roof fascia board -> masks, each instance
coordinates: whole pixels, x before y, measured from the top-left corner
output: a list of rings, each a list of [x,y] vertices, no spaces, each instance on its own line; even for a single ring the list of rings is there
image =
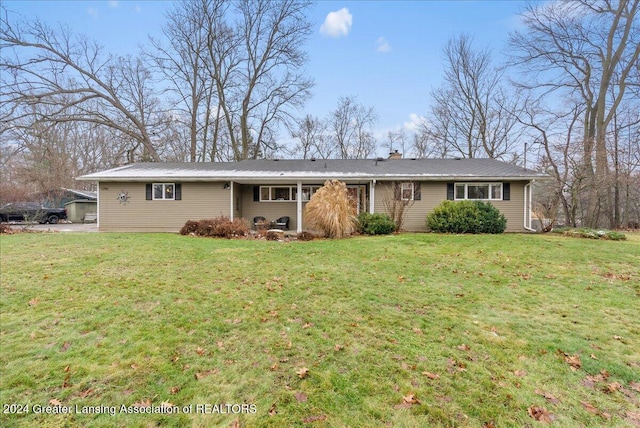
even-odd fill
[[[435,181],[439,182],[462,181],[516,181],[545,180],[552,179],[552,177],[535,175],[529,176],[488,176],[466,175],[396,175],[357,175],[339,176],[325,175],[311,176],[307,175],[301,176],[292,175],[284,176],[231,176],[205,177],[169,176],[126,177],[113,177],[103,176],[99,177],[83,176],[75,178],[80,181],[103,182],[165,182],[169,181],[190,182],[211,182],[232,181],[240,183],[250,183],[265,182],[282,183],[294,181],[313,182],[334,179],[342,181],[368,181],[372,180],[383,181]]]

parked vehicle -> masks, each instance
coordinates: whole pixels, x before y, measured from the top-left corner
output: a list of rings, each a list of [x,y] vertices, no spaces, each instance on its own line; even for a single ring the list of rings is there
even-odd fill
[[[59,220],[63,220],[67,219],[66,209],[62,208],[49,208],[41,206],[39,203],[31,202],[17,202],[3,205],[0,209],[0,222],[21,221],[45,223],[56,224]]]

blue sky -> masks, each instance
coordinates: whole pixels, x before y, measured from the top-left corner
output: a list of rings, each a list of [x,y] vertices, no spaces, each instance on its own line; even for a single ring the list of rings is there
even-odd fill
[[[376,135],[380,141],[388,131],[411,126],[412,118],[427,116],[431,90],[440,84],[443,70],[442,49],[450,38],[461,33],[472,35],[478,47],[490,46],[498,60],[505,47],[509,32],[516,29],[519,21],[517,15],[524,5],[524,1],[319,1],[312,10],[310,18],[314,25],[314,31],[306,46],[309,57],[308,72],[315,80],[314,95],[301,115],[307,113],[324,118],[337,104],[339,97],[354,95],[365,106],[375,108],[379,118]],[[4,7],[30,18],[37,16],[48,24],[65,23],[76,33],[82,33],[103,45],[107,51],[115,54],[136,53],[138,45],[147,43],[149,35],[158,36],[165,20],[163,14],[172,4],[166,1],[38,1],[4,0]]]

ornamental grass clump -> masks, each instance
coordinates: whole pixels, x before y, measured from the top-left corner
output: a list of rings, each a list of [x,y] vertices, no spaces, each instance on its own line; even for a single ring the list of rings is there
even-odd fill
[[[308,225],[313,229],[322,233],[324,237],[333,238],[341,238],[352,233],[356,228],[357,223],[354,206],[349,198],[346,185],[338,180],[328,180],[319,190],[315,192],[305,207],[305,219]]]

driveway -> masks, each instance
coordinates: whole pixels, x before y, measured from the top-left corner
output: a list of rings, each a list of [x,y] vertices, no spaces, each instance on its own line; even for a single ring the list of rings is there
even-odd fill
[[[69,223],[47,224],[33,224],[15,223],[11,223],[10,226],[15,229],[20,229],[26,227],[31,230],[43,231],[60,232],[98,232],[97,223]]]

